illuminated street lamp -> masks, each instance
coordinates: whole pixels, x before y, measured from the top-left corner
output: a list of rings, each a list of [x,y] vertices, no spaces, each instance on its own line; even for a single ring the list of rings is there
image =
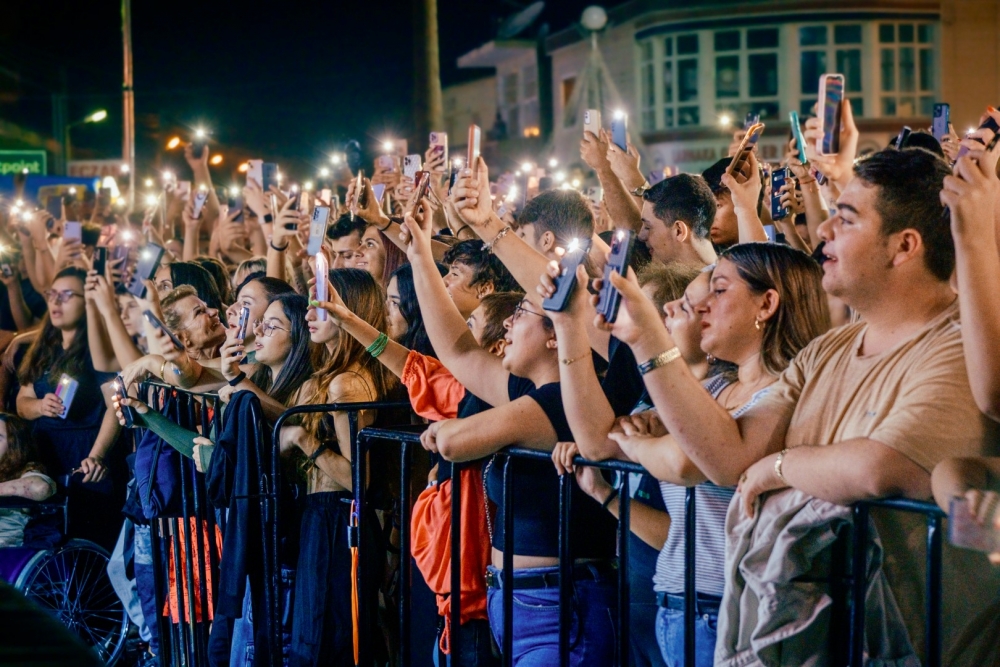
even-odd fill
[[[88,123],[95,123],[100,122],[106,119],[108,115],[106,110],[101,109],[94,112],[82,119],[74,122],[66,124],[64,132],[63,143],[63,149],[67,171],[68,165],[71,159],[71,141],[70,132],[71,128]]]

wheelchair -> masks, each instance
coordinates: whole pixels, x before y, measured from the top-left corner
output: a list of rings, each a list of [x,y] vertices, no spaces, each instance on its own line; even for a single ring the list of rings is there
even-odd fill
[[[30,600],[53,615],[91,647],[105,664],[114,665],[124,652],[130,622],[123,604],[116,593],[107,574],[109,555],[105,549],[87,540],[65,538],[67,523],[67,500],[58,496],[53,500],[39,502],[13,497],[0,498],[0,509],[27,509],[30,518],[26,527],[23,546],[0,548],[0,580],[8,583]]]

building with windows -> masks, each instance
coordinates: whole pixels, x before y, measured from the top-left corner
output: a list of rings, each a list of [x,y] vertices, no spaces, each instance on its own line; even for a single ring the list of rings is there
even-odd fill
[[[651,168],[672,167],[694,172],[725,156],[734,126],[739,127],[748,113],[758,114],[767,127],[759,149],[766,159],[778,159],[789,134],[788,111],[796,110],[804,117],[812,115],[821,74],[834,71],[844,75],[847,94],[862,133],[862,151],[886,146],[903,125],[928,128],[934,103],[942,99],[941,64],[941,11],[939,2],[878,0],[864,2],[813,0],[754,2],[703,0],[689,4],[636,0],[609,11],[609,25],[598,38],[599,47],[629,111],[631,135],[641,137]],[[576,27],[552,35],[546,44],[552,59],[555,91],[568,84],[583,65],[592,43]],[[556,122],[553,137],[560,150],[573,144],[578,128]],[[567,98],[555,95],[556,106]],[[557,107],[554,118],[564,118]]]

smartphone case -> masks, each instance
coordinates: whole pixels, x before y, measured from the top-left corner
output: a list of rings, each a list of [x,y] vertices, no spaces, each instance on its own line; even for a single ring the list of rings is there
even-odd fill
[[[789,214],[788,208],[782,207],[780,203],[780,194],[779,190],[785,185],[788,177],[788,172],[787,168],[773,170],[771,174],[771,216],[773,220],[781,220]]]
[[[429,145],[433,154],[439,155],[443,157],[442,166],[437,170],[440,174],[448,169],[448,136],[446,132],[431,132],[429,136]]]
[[[146,288],[143,281],[152,279],[159,267],[164,253],[164,249],[158,245],[149,243],[140,252],[140,257],[127,289],[130,293],[139,298],[145,298],[146,292]]]
[[[818,104],[818,117],[823,121],[823,134],[818,140],[818,152],[822,155],[835,155],[839,153],[840,127],[841,110],[844,97],[844,78],[842,74],[825,74],[820,77]]]
[[[309,237],[307,247],[307,253],[314,256],[319,253],[326,235],[327,227],[330,215],[330,208],[326,206],[316,206],[313,210],[309,231]]]
[[[566,251],[560,262],[560,276],[556,281],[556,291],[553,296],[545,299],[542,305],[545,310],[560,312],[565,308],[576,284],[576,269],[585,259],[589,251],[589,245],[583,246]]]
[[[242,307],[239,315],[236,339],[241,341],[245,340],[246,334],[248,329],[249,323],[250,312],[247,306]]]
[[[63,237],[67,242],[73,241],[82,242],[82,223],[78,222],[65,222]]]
[[[735,176],[741,172],[744,165],[749,160],[749,154],[757,143],[765,128],[764,124],[758,124],[748,129],[726,171],[728,173]]]
[[[193,206],[193,217],[196,219],[200,218],[204,206],[207,201],[208,195],[209,194],[207,189],[199,189],[195,194]]]
[[[621,117],[614,117],[611,122],[611,136],[612,142],[618,146],[622,151],[627,151],[627,115],[622,114]]]
[[[932,134],[940,143],[943,139],[949,132],[950,116],[950,105],[946,103],[938,103],[933,106]]]
[[[467,165],[470,169],[474,169],[481,152],[481,128],[477,125],[470,125],[469,129],[468,140]]]
[[[992,130],[995,133],[1000,133],[1000,127],[994,119],[989,115],[986,120],[979,126],[979,130],[984,128]],[[962,146],[959,151],[957,158],[964,157],[969,151],[968,147]]]
[[[264,192],[268,192],[272,186],[277,187],[279,186],[278,179],[278,165],[275,163],[265,163],[262,164],[262,169],[261,174],[262,178],[261,185]]]
[[[584,111],[584,132],[588,131],[599,137],[601,127],[601,114],[599,110],[593,109],[588,109]]]
[[[134,428],[135,409],[129,406],[120,405],[120,409],[125,423],[124,428]],[[120,374],[115,377],[114,386],[115,392],[120,401],[127,397],[126,387],[122,377]]]
[[[159,330],[164,332],[175,346],[179,350],[183,350],[185,345],[168,329],[165,326],[151,310],[143,310],[143,315],[150,324]]]
[[[597,312],[604,316],[606,322],[615,323],[621,302],[621,294],[612,284],[610,279],[613,271],[625,276],[634,248],[635,235],[633,231],[619,230],[612,241],[609,257],[605,267],[597,308]]]
[[[799,153],[799,160],[804,165],[808,164],[806,153],[806,143],[801,129],[799,115],[795,110],[789,112],[790,125],[791,125]]]
[[[329,268],[327,259],[324,253],[318,253],[315,259],[316,268],[315,272],[316,278],[316,301],[327,301],[329,298]],[[326,321],[329,315],[327,310],[321,308],[317,308],[317,316],[320,321]]]
[[[257,159],[248,160],[247,179],[247,185],[249,185],[252,179],[259,186],[263,187],[263,160]]]
[[[64,406],[62,414],[59,416],[63,419],[66,419],[70,409],[79,385],[78,381],[63,373],[55,390],[55,395],[60,398]]]
[[[106,270],[108,248],[99,246],[95,248],[93,260],[93,270],[97,272],[98,275],[105,276]]]
[[[403,163],[403,176],[410,179],[415,179],[417,172],[421,171],[422,165],[421,156],[417,154],[404,156]]]

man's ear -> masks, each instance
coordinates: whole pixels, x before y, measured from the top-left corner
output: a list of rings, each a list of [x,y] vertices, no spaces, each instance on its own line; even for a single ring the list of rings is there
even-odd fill
[[[898,267],[913,259],[926,250],[921,235],[915,229],[905,229],[892,236],[890,243],[895,245],[889,248],[892,258],[891,262],[893,267]]]
[[[691,233],[690,227],[683,220],[675,220],[671,231],[674,236],[675,241],[679,243],[684,243],[689,240]]]
[[[539,238],[539,246],[544,255],[553,251],[556,245],[556,239],[554,235],[551,231],[545,231]]]
[[[506,343],[507,342],[505,338],[501,338],[493,343],[488,350],[492,354],[499,357],[503,357],[505,351]]]
[[[476,289],[477,299],[482,300],[486,296],[487,296],[496,292],[495,286],[492,281],[486,281],[478,285]]]

